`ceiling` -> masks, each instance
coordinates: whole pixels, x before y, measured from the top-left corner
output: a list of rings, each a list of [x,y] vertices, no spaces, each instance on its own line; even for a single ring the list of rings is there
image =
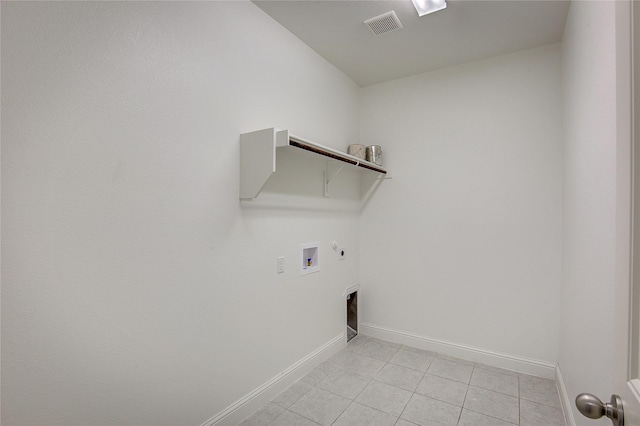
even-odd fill
[[[448,0],[446,9],[419,18],[410,0],[253,0],[255,4],[331,63],[348,75],[362,87],[462,63],[561,41],[570,1],[560,0]],[[404,28],[376,36],[363,21],[394,10]]]

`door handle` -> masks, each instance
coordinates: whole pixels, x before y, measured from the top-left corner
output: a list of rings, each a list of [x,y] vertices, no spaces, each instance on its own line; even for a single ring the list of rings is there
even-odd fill
[[[582,393],[576,397],[576,406],[582,415],[592,419],[598,419],[605,416],[612,420],[613,426],[624,426],[624,415],[622,399],[617,395],[612,395],[609,403],[603,403],[600,399],[593,395],[588,393]]]

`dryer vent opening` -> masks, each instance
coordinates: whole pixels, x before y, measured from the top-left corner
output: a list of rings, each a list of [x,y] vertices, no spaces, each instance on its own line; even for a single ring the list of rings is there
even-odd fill
[[[347,324],[347,341],[349,342],[358,335],[358,296],[357,291],[349,294],[346,298]]]

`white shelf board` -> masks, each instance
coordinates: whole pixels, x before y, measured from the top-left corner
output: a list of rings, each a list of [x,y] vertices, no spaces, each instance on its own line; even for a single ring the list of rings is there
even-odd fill
[[[249,133],[245,133],[240,136],[240,198],[249,200],[257,197],[260,193],[269,179],[276,171],[276,161],[278,148],[293,147],[311,152],[368,172],[384,175],[388,174],[386,170],[380,166],[334,149],[290,134],[288,130],[281,130],[270,128]]]

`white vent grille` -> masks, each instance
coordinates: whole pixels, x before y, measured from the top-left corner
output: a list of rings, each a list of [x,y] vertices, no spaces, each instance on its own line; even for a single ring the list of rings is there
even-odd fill
[[[370,28],[370,29],[374,34],[378,35],[390,32],[399,29],[403,27],[397,16],[394,11],[390,11],[381,15],[371,18],[363,22]]]

